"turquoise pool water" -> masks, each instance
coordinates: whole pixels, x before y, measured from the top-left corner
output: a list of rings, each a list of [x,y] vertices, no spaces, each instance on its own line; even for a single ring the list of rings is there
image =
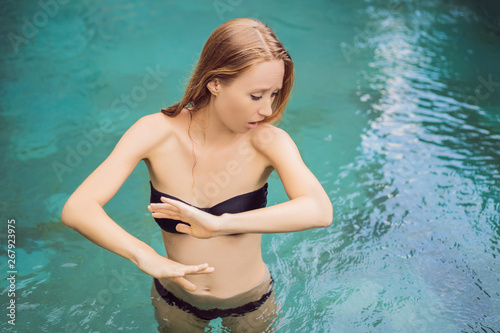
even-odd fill
[[[277,332],[491,332],[500,331],[500,218],[500,148],[500,6],[491,1],[391,1],[210,1],[183,1],[145,2],[117,1],[42,1],[2,2],[0,33],[2,184],[2,280],[0,287],[3,308],[0,330],[7,332],[156,332],[156,323],[149,297],[151,279],[127,260],[103,250],[60,222],[60,211],[67,197],[107,156],[125,130],[139,118],[177,101],[206,38],[214,28],[232,17],[255,17],[269,24],[289,50],[297,68],[297,83],[281,127],[287,130],[300,148],[305,162],[323,184],[334,205],[334,221],[330,228],[263,236],[263,254],[277,282],[277,294],[283,308],[277,327]],[[146,208],[149,198],[148,171],[141,163],[106,208],[109,215],[129,232],[164,253],[160,231]],[[8,324],[7,223],[10,218],[16,220],[16,326]],[[269,204],[276,204],[287,199],[277,175],[271,175]],[[224,331],[215,319],[210,332]]]

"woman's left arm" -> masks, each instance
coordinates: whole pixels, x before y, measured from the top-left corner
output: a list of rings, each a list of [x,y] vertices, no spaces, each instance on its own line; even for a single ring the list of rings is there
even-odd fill
[[[215,234],[220,235],[225,235],[243,233],[270,233],[291,232],[329,226],[332,222],[333,212],[331,201],[320,183],[304,163],[294,142],[284,130],[271,126],[263,126],[255,136],[253,143],[257,150],[267,158],[272,166],[277,172],[283,184],[290,201],[259,209],[235,214],[223,214],[220,218],[219,227]]]

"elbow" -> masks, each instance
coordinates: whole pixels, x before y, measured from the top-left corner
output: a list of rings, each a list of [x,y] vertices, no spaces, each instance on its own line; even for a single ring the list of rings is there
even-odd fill
[[[328,227],[332,224],[333,220],[333,208],[331,203],[329,199],[328,202],[323,205],[320,205],[319,212],[320,213],[318,217],[318,227],[320,228],[324,227]]]
[[[64,225],[73,229],[75,228],[75,217],[78,215],[76,207],[77,204],[74,198],[70,197],[66,202],[62,210],[61,215],[61,220]]]
[[[328,196],[325,195],[321,197],[311,198],[307,206],[309,209],[308,211],[310,215],[309,224],[309,228],[321,228],[328,227],[332,224],[333,220],[333,209],[332,204]]]
[[[332,224],[333,220],[333,216],[331,214],[328,218],[323,221],[324,222],[323,227],[328,227]]]
[[[62,210],[61,215],[61,219],[62,223],[66,226],[71,227],[71,204],[69,199],[65,204]]]
[[[333,219],[332,215],[328,215],[330,216],[325,216],[320,219],[319,222],[319,226],[317,226],[321,228],[324,227],[329,227],[332,223]]]

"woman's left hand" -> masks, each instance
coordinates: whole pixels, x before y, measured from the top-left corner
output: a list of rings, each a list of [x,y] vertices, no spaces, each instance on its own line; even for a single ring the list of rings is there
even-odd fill
[[[190,224],[190,226],[180,223],[177,224],[176,229],[179,232],[191,235],[192,236],[205,239],[217,236],[220,229],[220,217],[208,213],[179,201],[163,197],[160,198],[163,203],[151,203],[147,209],[151,211],[154,218],[165,218],[183,221]]]

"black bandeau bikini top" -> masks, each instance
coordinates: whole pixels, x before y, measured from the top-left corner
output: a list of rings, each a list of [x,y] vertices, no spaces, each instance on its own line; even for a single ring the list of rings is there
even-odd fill
[[[199,208],[173,196],[156,190],[150,181],[151,190],[150,203],[162,203],[161,196],[177,200],[213,215],[219,216],[225,213],[239,213],[265,207],[267,206],[268,182],[261,188],[254,191],[235,196],[217,204],[209,208]],[[164,218],[153,218],[164,231],[171,233],[179,233],[176,229],[177,223],[189,224],[182,221]]]

